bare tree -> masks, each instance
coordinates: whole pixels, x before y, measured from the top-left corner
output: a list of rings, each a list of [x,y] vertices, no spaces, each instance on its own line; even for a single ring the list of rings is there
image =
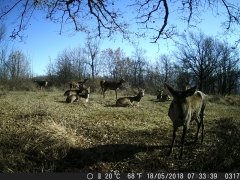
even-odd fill
[[[138,47],[136,47],[133,55],[132,62],[132,75],[134,79],[133,84],[134,86],[138,87],[142,87],[144,84],[144,74],[146,71],[146,66],[147,64],[145,55],[146,51]]]
[[[11,52],[7,61],[6,64],[8,71],[9,75],[9,79],[13,79],[12,80],[23,78],[24,79],[29,77],[30,76],[30,72],[29,63],[26,56],[25,56],[23,52],[16,50],[18,51],[13,51]]]
[[[97,72],[96,70],[98,62],[97,63],[98,58],[97,60],[98,57],[97,57],[100,52],[99,47],[99,40],[96,38],[91,38],[90,35],[87,39],[86,45],[86,49],[85,51],[88,57],[87,59],[88,59],[86,63],[89,65],[90,65],[91,73],[93,81],[95,77],[95,76]]]
[[[0,77],[1,81],[3,81],[7,80],[7,70],[6,63],[8,54],[8,50],[7,45],[5,42],[6,30],[5,26],[2,24],[0,24]]]
[[[171,61],[170,57],[164,54],[160,56],[157,62],[157,67],[158,65],[160,73],[162,76],[162,84],[163,84],[170,81],[172,71],[173,67],[173,65]]]
[[[85,77],[87,73],[85,69],[86,64],[85,63],[86,59],[84,56],[83,49],[81,48],[76,48],[72,49],[66,49],[61,52],[58,56],[55,61],[55,63],[50,62],[47,68],[47,72],[50,79],[54,80],[54,81],[57,85],[64,84],[68,83],[72,81],[78,81],[81,79],[85,78]]]
[[[120,32],[124,38],[128,38],[129,35],[136,34],[142,37],[146,37],[150,38],[152,42],[156,43],[162,38],[164,39],[171,38],[177,33],[177,23],[180,21],[186,24],[186,27],[196,27],[199,23],[201,17],[205,12],[210,11],[217,17],[223,16],[226,17],[222,22],[225,31],[232,32],[240,26],[240,6],[238,1],[222,0],[182,0],[178,1],[156,0],[158,1],[143,0],[129,1],[128,4],[114,0],[54,0],[50,1],[40,0],[22,0],[12,1],[4,0],[1,3],[0,20],[2,20],[11,13],[14,13],[19,18],[16,25],[13,29],[12,36],[14,38],[21,36],[21,32],[25,30],[30,23],[29,19],[32,17],[36,10],[41,10],[45,13],[45,17],[51,21],[59,23],[60,27],[60,33],[62,33],[65,24],[71,23],[74,30],[98,35],[102,37],[106,35],[107,37],[111,36],[117,32]],[[135,12],[132,17],[135,17],[134,22],[125,22],[131,12]],[[130,32],[127,27],[133,25],[139,25],[135,32]],[[178,17],[180,19],[171,19],[171,15]],[[238,38],[237,43],[240,43],[240,38]]]
[[[240,76],[238,64],[239,60],[239,55],[238,51],[235,50],[237,49],[232,49],[230,45],[228,43],[224,42],[219,45],[219,48],[218,46],[221,55],[218,63],[216,77],[217,85],[217,92],[224,95],[227,94],[233,93],[236,88],[238,85],[238,81]]]
[[[184,36],[183,39],[183,43],[179,47],[179,51],[176,56],[180,61],[185,69],[189,71],[189,70],[193,72],[197,78],[196,80],[200,90],[206,89],[207,83],[206,85],[206,80],[211,76],[215,69],[216,69],[218,60],[220,56],[220,52],[218,52],[216,48],[217,46],[217,42],[213,39],[211,37],[207,37],[203,34],[201,33],[198,35],[191,33],[190,32],[189,36]]]

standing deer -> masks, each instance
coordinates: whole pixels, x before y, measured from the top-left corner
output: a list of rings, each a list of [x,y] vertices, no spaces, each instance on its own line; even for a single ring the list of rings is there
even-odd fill
[[[47,87],[48,81],[42,80],[34,80],[35,84],[36,82],[38,86],[42,91],[43,87],[45,87],[43,88]]]
[[[139,89],[139,91],[137,95],[136,96],[124,97],[117,99],[116,104],[116,106],[121,107],[125,107],[133,105],[133,102],[136,101],[138,106],[141,99],[144,95],[144,91],[146,90],[142,89]]]
[[[83,91],[86,91],[82,94],[71,94],[67,96],[66,101],[67,103],[71,103],[79,101],[80,98],[86,99],[85,100],[87,103],[89,101],[90,87],[87,88]]]
[[[196,91],[196,87],[193,87],[189,89],[183,91],[179,91],[175,90],[170,86],[167,83],[166,86],[173,97],[173,99],[169,108],[168,115],[172,121],[173,123],[173,136],[171,146],[168,154],[169,156],[172,152],[173,147],[176,135],[176,132],[179,127],[183,126],[183,131],[181,141],[180,159],[182,158],[183,150],[185,138],[186,133],[189,128],[190,122],[194,119],[197,123],[197,130],[194,143],[198,140],[198,134],[201,126],[202,130],[201,135],[201,143],[203,142],[204,120],[203,121],[204,116],[204,112],[206,104],[206,95],[202,92],[200,91]]]
[[[126,80],[122,79],[118,82],[114,82],[106,81],[104,80],[100,81],[100,84],[103,96],[105,99],[105,92],[108,90],[115,90],[116,98],[117,101],[117,89],[119,89],[125,81]]]

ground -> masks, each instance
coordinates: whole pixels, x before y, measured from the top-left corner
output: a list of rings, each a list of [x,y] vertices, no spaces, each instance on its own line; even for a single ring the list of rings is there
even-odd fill
[[[197,124],[193,123],[187,133],[185,146],[182,159],[178,160],[182,129],[178,129],[175,145],[171,156],[167,156],[172,137],[172,124],[167,114],[170,102],[160,102],[153,96],[146,93],[138,106],[130,107],[114,107],[115,101],[115,92],[107,92],[107,96],[104,100],[99,93],[92,93],[88,103],[82,101],[71,104],[65,103],[64,91],[54,90],[55,91],[38,90],[34,91],[18,91],[0,92],[0,170],[7,173],[18,172],[106,172],[114,171],[129,172],[238,172],[240,168],[240,120],[239,116],[240,96],[208,96],[209,100],[206,108],[204,140],[202,145],[199,140],[195,145],[193,142]],[[122,97],[121,92],[117,96]]]

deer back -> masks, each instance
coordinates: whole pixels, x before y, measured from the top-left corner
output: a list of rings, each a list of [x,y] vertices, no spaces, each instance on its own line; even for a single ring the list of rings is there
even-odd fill
[[[78,101],[78,96],[76,95],[69,95],[71,96],[67,96],[66,101],[68,103],[72,103]]]
[[[114,82],[102,80],[100,83],[101,87],[105,89],[115,90],[119,88],[121,85],[122,87],[122,85],[125,81],[126,80],[122,79],[118,82]]]
[[[123,98],[119,98],[116,102],[116,106],[121,107],[125,107],[133,105],[132,104],[129,98],[127,97],[121,97]]]

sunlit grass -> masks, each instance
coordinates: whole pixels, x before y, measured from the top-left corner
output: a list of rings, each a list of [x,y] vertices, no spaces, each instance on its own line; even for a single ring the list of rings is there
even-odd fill
[[[105,171],[118,170],[122,172],[136,171],[134,172],[151,171],[221,171],[236,171],[240,166],[236,167],[240,161],[239,151],[240,147],[238,142],[240,122],[239,117],[240,96],[214,97],[209,97],[209,102],[206,109],[205,122],[205,136],[203,144],[191,144],[196,128],[193,123],[187,135],[187,141],[182,160],[177,160],[182,129],[178,129],[176,142],[173,153],[170,157],[166,156],[172,136],[172,124],[167,115],[167,113],[170,102],[158,102],[155,96],[147,95],[142,99],[139,106],[135,106],[126,108],[120,107],[115,107],[115,97],[114,93],[108,93],[105,99],[98,93],[91,94],[90,99],[88,103],[82,101],[70,104],[66,103],[62,91],[10,92],[0,92],[0,171],[5,172],[67,172],[90,171]],[[231,141],[226,141],[226,138],[231,138]],[[119,98],[124,94],[118,93]],[[218,148],[227,148],[225,151]],[[221,164],[218,159],[222,160]]]

